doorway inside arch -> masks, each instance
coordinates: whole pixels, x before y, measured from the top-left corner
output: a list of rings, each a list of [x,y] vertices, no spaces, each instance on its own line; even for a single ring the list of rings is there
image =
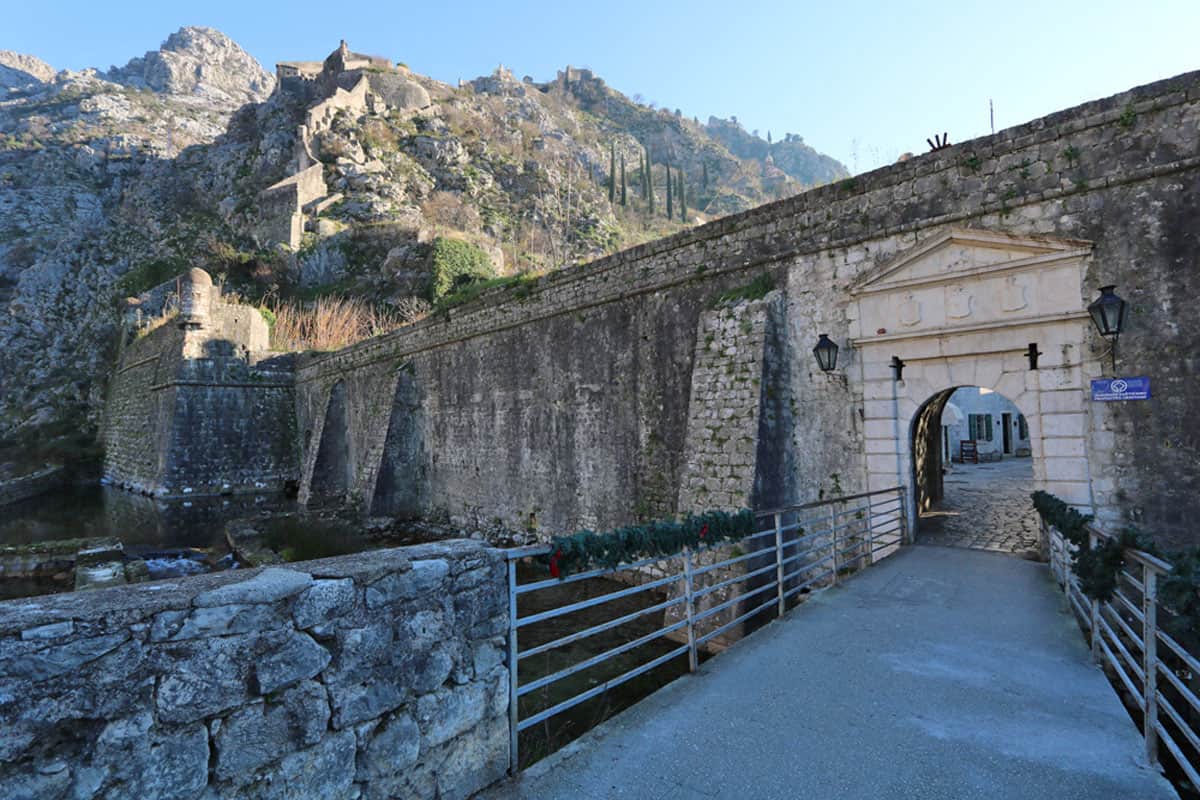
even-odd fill
[[[1038,549],[1037,521],[1029,498],[1033,488],[1033,470],[1028,423],[1018,407],[1006,396],[979,386],[948,388],[928,400],[917,413],[912,430],[912,446],[916,508],[918,513],[916,540],[922,544],[972,548],[1036,558]]]

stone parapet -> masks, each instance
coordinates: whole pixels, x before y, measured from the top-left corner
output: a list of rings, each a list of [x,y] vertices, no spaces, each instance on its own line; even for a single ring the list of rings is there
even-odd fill
[[[508,762],[507,582],[503,554],[474,542],[452,541],[267,568],[0,603],[0,786],[5,797],[67,798],[160,797],[466,798],[504,775]]]

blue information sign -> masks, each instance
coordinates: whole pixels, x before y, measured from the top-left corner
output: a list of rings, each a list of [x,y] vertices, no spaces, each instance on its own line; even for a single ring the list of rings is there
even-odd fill
[[[1100,401],[1148,400],[1151,396],[1150,383],[1149,377],[1127,377],[1110,379],[1095,379],[1091,381],[1092,401]]]

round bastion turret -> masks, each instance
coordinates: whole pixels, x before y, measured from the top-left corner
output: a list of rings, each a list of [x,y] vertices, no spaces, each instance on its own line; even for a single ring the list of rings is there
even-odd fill
[[[211,276],[201,268],[191,268],[179,278],[179,294],[180,302],[179,327],[185,329],[199,329],[205,327],[208,321],[213,287]]]

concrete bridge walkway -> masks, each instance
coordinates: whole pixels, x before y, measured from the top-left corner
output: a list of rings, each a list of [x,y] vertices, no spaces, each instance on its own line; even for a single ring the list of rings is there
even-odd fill
[[[1000,799],[1158,800],[1178,797],[1167,781],[1143,765],[1141,737],[1088,651],[1044,565],[986,552],[918,545],[815,598],[702,667],[700,673],[680,679],[484,797],[577,800],[697,798]]]

